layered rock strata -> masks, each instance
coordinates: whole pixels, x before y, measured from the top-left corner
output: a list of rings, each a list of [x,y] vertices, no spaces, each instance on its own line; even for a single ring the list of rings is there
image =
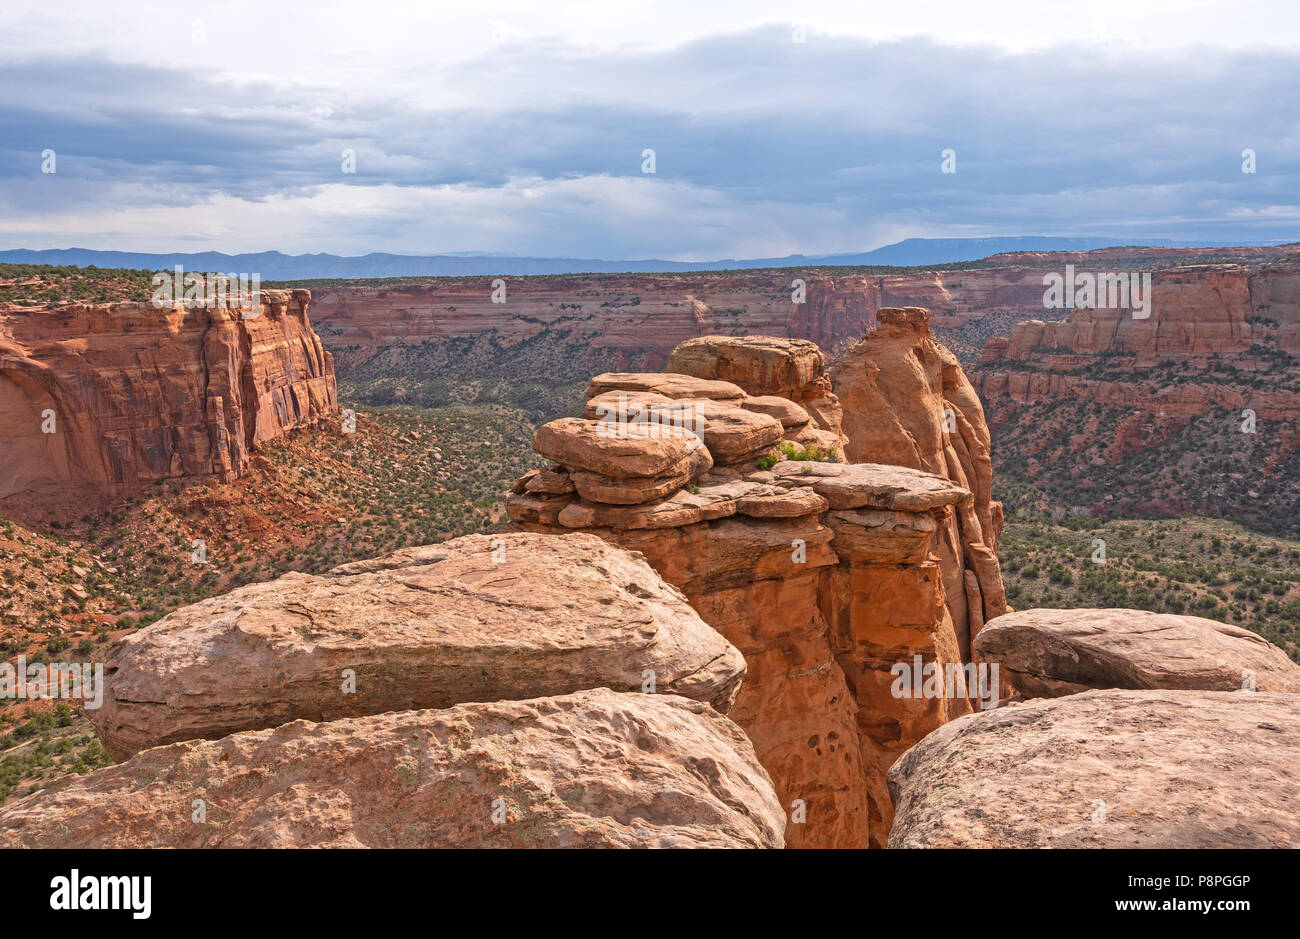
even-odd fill
[[[51,307],[0,306],[0,498],[89,491],[117,494],[159,478],[212,475],[228,480],[246,471],[252,449],[295,425],[336,412],[337,402],[333,362],[308,320],[309,291],[264,290],[257,311],[236,302],[186,310],[181,304],[160,309],[149,303],[69,303]]]

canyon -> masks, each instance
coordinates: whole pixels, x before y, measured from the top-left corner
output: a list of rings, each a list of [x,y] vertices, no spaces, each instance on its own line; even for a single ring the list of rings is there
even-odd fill
[[[1145,485],[1178,512],[1217,454],[1176,437],[1219,420],[1250,445],[1251,477],[1222,471],[1268,515],[1292,497],[1300,271],[1290,259],[1156,267],[1151,318],[1089,307],[1043,315],[1043,267],[1024,267],[805,278],[806,303],[789,302],[794,273],[540,279],[507,286],[505,304],[436,286],[321,290],[324,313],[305,289],[264,291],[260,317],[236,309],[158,311],[139,302],[1,308],[5,416],[55,411],[61,459],[18,434],[8,506],[127,493],[153,480],[236,480],[271,466],[258,451],[338,411],[334,362],[350,402],[422,382],[431,355],[466,387],[480,380],[457,356],[467,347],[504,375],[548,382],[560,413],[538,423],[532,447],[545,463],[520,478],[504,501],[508,522],[487,533],[249,585],[185,607],[115,642],[107,707],[90,717],[112,757],[127,761],[0,808],[0,842],[49,845],[73,830],[102,845],[582,844],[877,848],[964,844],[1068,844],[1080,839],[1061,742],[1040,732],[1054,720],[1097,739],[1107,722],[1092,693],[1170,692],[1154,702],[1169,723],[1169,760],[1152,762],[1132,814],[1152,811],[1163,777],[1184,773],[1180,742],[1207,721],[1261,755],[1251,813],[1273,819],[1287,770],[1257,727],[1278,721],[1297,686],[1294,663],[1275,645],[1211,619],[1149,620],[1132,610],[1010,611],[1000,560],[1006,485],[1026,481],[1091,512],[1127,512]],[[979,781],[934,771],[984,739],[991,753],[1039,752],[1034,784],[1053,793],[1054,826],[1021,826],[1018,780],[996,778],[996,818],[982,820]],[[411,814],[465,795],[465,813],[502,787],[521,793],[503,829],[481,819],[423,827]],[[690,799],[637,817],[656,789],[639,787],[611,818],[594,794],[619,790],[620,764]],[[200,830],[172,825],[167,801],[208,786],[222,799],[222,821]],[[992,329],[993,313],[1023,319],[1004,337],[990,336],[970,369],[940,338]],[[898,665],[952,675],[945,693],[897,694]],[[1150,679],[1167,664],[1147,640],[1179,627],[1179,677]],[[104,787],[136,828],[130,837],[103,824]],[[281,788],[282,749],[304,754],[300,787]],[[1239,707],[1235,672],[1257,672],[1262,696]],[[1123,779],[1123,748],[1097,742],[1090,754]],[[573,735],[600,742],[598,761],[567,760]],[[990,662],[1005,666],[1001,690],[976,678]],[[157,802],[125,781],[168,780]],[[894,297],[937,298],[948,307],[888,306]],[[267,783],[249,792],[234,785],[242,765]],[[962,796],[961,814],[946,811],[942,787]],[[1177,845],[1178,831],[1149,827],[1146,836]],[[352,670],[361,692],[339,694],[339,679]],[[1125,481],[1144,454],[1162,465]],[[432,298],[452,300],[445,316],[425,315]],[[1248,407],[1256,433],[1237,429]]]
[[[438,406],[460,400],[499,401],[524,409],[537,424],[560,415],[588,376],[604,371],[661,370],[679,344],[702,335],[760,335],[806,339],[826,350],[833,364],[878,324],[881,308],[928,308],[931,332],[969,372],[993,433],[992,466],[1028,506],[1046,500],[1098,517],[1215,515],[1288,537],[1300,536],[1300,488],[1295,457],[1300,435],[1300,263],[1283,249],[1113,249],[1081,253],[1004,255],[975,264],[920,271],[790,270],[735,273],[563,276],[505,280],[504,303],[493,303],[490,280],[464,278],[319,288],[314,309],[324,345],[333,351],[351,396],[360,403]],[[1081,274],[1136,273],[1151,277],[1151,316],[1136,319],[1128,309],[1044,308],[1045,276],[1071,267]]]

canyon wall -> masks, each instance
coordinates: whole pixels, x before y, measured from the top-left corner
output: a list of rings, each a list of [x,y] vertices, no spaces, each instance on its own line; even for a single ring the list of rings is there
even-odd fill
[[[1299,534],[1296,456],[1300,439],[1300,266],[1287,261],[1255,265],[1227,264],[1183,266],[1154,273],[1150,317],[1140,319],[1121,309],[1073,309],[1063,321],[1045,322],[1037,316],[1015,326],[1009,337],[990,337],[971,374],[997,441],[998,472],[1004,478],[1028,481],[1056,497],[1093,511],[1115,514],[1180,514],[1190,512],[1223,515],[1294,537]]]
[[[828,351],[847,340],[857,340],[876,324],[880,307],[924,307],[931,310],[933,327],[942,335],[976,325],[996,312],[996,328],[1008,328],[1020,319],[1043,318],[1043,273],[1073,264],[1080,270],[1106,271],[1144,269],[1202,255],[1262,261],[1281,252],[1273,248],[1180,249],[1118,248],[1084,253],[1008,254],[967,265],[950,265],[934,270],[797,268],[716,273],[559,275],[524,278],[432,278],[396,284],[365,284],[315,287],[313,314],[318,329],[344,374],[392,345],[409,346],[490,335],[506,348],[552,332],[576,347],[613,351],[619,368],[662,369],[670,352],[683,340],[704,335],[763,335],[809,339]],[[971,332],[972,358],[987,336],[977,327]]]
[[[0,499],[76,498],[87,492],[117,494],[160,478],[213,475],[228,481],[246,470],[251,449],[296,424],[335,412],[337,405],[332,357],[313,330],[307,314],[310,293],[305,290],[265,290],[257,311],[230,303],[209,308],[155,307],[150,303],[68,303],[50,307],[0,306],[0,433],[5,439],[0,458]]]
[[[506,347],[552,331],[562,332],[573,345],[617,351],[625,368],[662,369],[671,351],[686,339],[706,335],[764,335],[808,339],[827,349],[862,336],[874,325],[881,306],[924,306],[931,309],[937,326],[961,326],[993,309],[1010,310],[1027,317],[1042,309],[1042,270],[1014,267],[1003,269],[910,272],[875,276],[788,271],[681,275],[580,275],[505,279],[504,302],[493,302],[493,279],[447,278],[405,285],[328,287],[315,290],[314,316],[319,332],[344,373],[393,344],[408,346],[490,334]],[[804,283],[801,302],[795,302],[796,280]]]

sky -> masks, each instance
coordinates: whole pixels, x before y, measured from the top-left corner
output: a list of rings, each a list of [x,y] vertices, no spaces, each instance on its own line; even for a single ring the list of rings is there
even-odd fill
[[[429,254],[474,251],[548,257],[702,260],[864,251],[908,237],[1059,235],[1256,242],[1300,240],[1300,3],[1204,0],[1120,2],[770,2],[766,0],[445,2],[60,2],[8,0],[0,8],[0,248],[96,248],[105,250]]]

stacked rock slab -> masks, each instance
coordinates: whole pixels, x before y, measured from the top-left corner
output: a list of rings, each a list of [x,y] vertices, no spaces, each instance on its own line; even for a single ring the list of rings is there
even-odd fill
[[[929,311],[920,307],[886,308],[878,310],[879,325],[831,366],[828,373],[844,408],[845,454],[849,460],[909,466],[946,477],[975,496],[968,505],[959,506],[938,536],[946,599],[964,659],[971,656],[970,642],[987,621],[1008,611],[996,553],[1003,522],[1001,504],[991,499],[990,435],[981,403],[955,356],[931,336]]]
[[[825,358],[820,348],[813,341],[759,336],[725,336],[709,335],[682,342],[671,355],[665,371],[707,379],[718,379],[734,383],[755,399],[782,399],[798,404],[812,425],[803,430],[801,442],[814,442],[824,447],[838,449],[844,442],[841,405],[825,372]]]
[[[925,734],[972,707],[962,665],[967,661],[946,602],[941,536],[953,525],[953,512],[969,510],[972,494],[949,478],[903,466],[783,460],[761,470],[754,455],[735,461],[740,431],[729,424],[721,436],[710,432],[715,412],[703,411],[698,433],[715,466],[669,495],[636,504],[612,504],[557,483],[636,441],[646,460],[663,449],[654,435],[617,437],[612,427],[577,430],[572,421],[609,425],[640,411],[667,413],[705,400],[772,417],[785,431],[790,399],[765,392],[806,388],[822,377],[802,341],[750,337],[748,345],[762,350],[761,362],[745,372],[736,362],[746,343],[730,345],[725,369],[710,368],[699,341],[672,362],[709,376],[724,371],[765,394],[753,395],[723,379],[682,374],[606,374],[592,380],[583,417],[548,424],[538,431],[539,451],[557,464],[521,478],[506,502],[515,527],[544,533],[582,529],[642,553],[659,574],[680,589],[700,615],[744,653],[749,671],[730,714],[749,734],[792,821],[785,836],[790,847],[883,847],[892,815],[885,774],[890,763]],[[891,668],[916,661],[956,673],[952,695],[896,698]],[[678,425],[647,422],[668,435]],[[775,352],[785,344],[789,361],[783,365]],[[622,454],[623,466],[648,466]]]
[[[183,608],[128,638],[108,666],[104,706],[90,713],[110,751],[127,762],[55,785],[0,808],[0,846],[163,846],[654,846],[781,847],[785,818],[770,781],[742,730],[725,717],[745,669],[741,654],[701,620],[676,589],[664,583],[642,559],[588,534],[471,536],[341,567],[321,577],[295,574]],[[204,819],[193,817],[194,800],[202,800]]]
[[[276,726],[298,719],[325,721],[405,709],[445,708],[464,702],[541,697],[600,686],[622,691],[640,690],[652,671],[656,691],[707,701],[726,714],[745,670],[741,654],[696,615],[677,590],[663,583],[644,561],[588,534],[559,538],[520,534],[494,539],[477,534],[343,566],[321,576],[293,573],[190,605],[127,637],[109,665],[105,701],[89,714],[109,752],[118,759],[157,745]],[[353,688],[343,692],[345,668],[355,676]]]

